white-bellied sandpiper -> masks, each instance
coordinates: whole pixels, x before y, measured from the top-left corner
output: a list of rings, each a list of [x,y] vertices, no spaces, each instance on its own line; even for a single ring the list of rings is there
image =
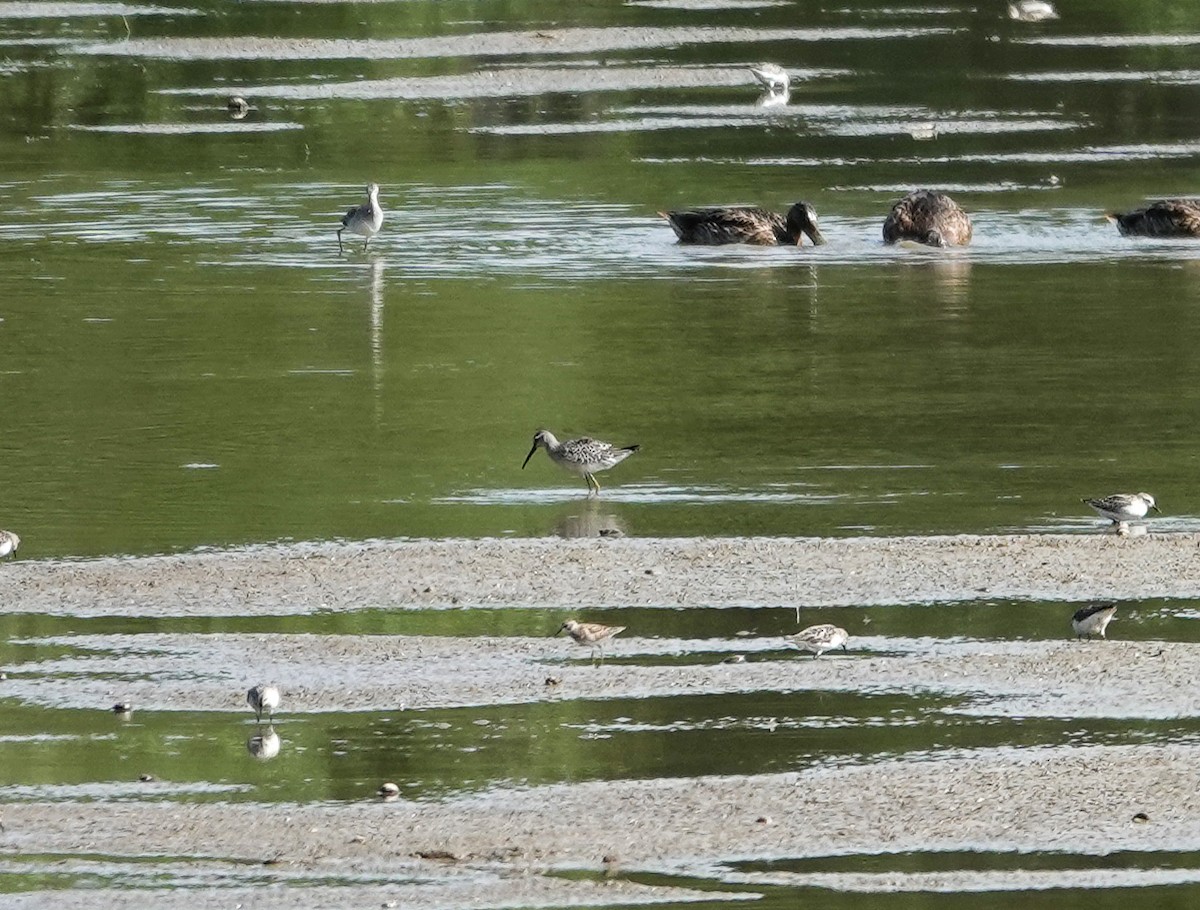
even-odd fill
[[[340,253],[344,251],[341,236],[344,230],[365,237],[363,251],[365,252],[370,240],[381,228],[384,217],[378,198],[379,186],[372,182],[366,188],[367,199],[363,204],[351,207],[341,219],[342,226],[337,232]]]
[[[0,557],[11,556],[16,552],[20,545],[21,541],[18,535],[13,532],[5,530],[0,530]]]
[[[1072,616],[1072,626],[1077,638],[1087,637],[1089,639],[1095,634],[1104,640],[1107,625],[1113,620],[1117,607],[1116,602],[1107,601],[1093,604],[1078,610]]]
[[[247,703],[256,712],[256,720],[261,722],[261,717],[264,712],[273,720],[274,710],[278,708],[281,698],[279,689],[275,686],[259,684],[249,689],[246,698]]]
[[[1119,527],[1133,521],[1144,518],[1151,510],[1159,512],[1155,499],[1151,494],[1142,492],[1130,494],[1118,493],[1099,498],[1090,499],[1086,498],[1082,501],[1102,516],[1109,519],[1115,525]]]
[[[610,626],[597,623],[591,623],[579,622],[572,619],[563,622],[556,634],[566,631],[577,645],[589,647],[591,657],[595,660],[595,651],[599,651],[601,664],[604,656],[604,644],[627,628],[623,626]]]

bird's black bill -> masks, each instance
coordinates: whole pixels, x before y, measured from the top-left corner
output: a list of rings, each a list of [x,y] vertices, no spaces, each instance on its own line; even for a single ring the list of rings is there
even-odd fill
[[[530,459],[537,450],[538,447],[536,442],[526,457],[522,465],[522,469],[524,469]]]

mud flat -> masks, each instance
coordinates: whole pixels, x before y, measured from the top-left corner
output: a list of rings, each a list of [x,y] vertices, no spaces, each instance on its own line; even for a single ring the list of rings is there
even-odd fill
[[[87,616],[285,615],[330,610],[472,607],[684,607],[688,606],[871,605],[1000,598],[1078,601],[1096,597],[1127,598],[1200,597],[1200,534],[1184,533],[1125,538],[1099,533],[1088,535],[1035,535],[822,539],[818,538],[552,539],[422,540],[264,547],[142,558],[109,558],[84,561],[18,561],[0,567],[0,611]]]
[[[954,702],[940,709],[1017,723],[1022,718],[1190,718],[1200,712],[1200,644],[1156,641],[1008,641],[877,636],[855,628],[850,653],[813,659],[785,651],[777,637],[651,638],[631,629],[611,646],[626,662],[594,666],[564,638],[444,636],[294,634],[285,618],[319,611],[394,610],[873,605],[996,598],[1061,600],[1200,597],[1199,537],[1187,533],[1126,538],[1099,534],[1070,536],[790,539],[388,541],[250,548],[142,558],[8,562],[0,566],[0,612],[85,617],[280,616],[280,633],[75,633],[31,638],[47,646],[8,670],[0,694],[19,709],[103,707],[122,697],[156,711],[245,711],[237,676],[249,663],[283,687],[290,714],[728,693],[813,691],[935,693]],[[253,907],[399,906],[424,910],[742,900],[778,885],[868,892],[1113,887],[1200,881],[1181,854],[1200,850],[1200,746],[1181,735],[1180,741],[934,751],[785,773],[589,781],[490,790],[438,800],[382,802],[370,792],[343,802],[257,804],[196,800],[186,784],[125,782],[124,789],[11,790],[0,795],[0,877],[61,877],[62,887],[6,894],[6,907],[41,907]],[[1175,854],[1179,863],[1107,869],[1101,878],[1084,862],[990,872],[985,861],[914,876],[877,859],[882,855],[962,851],[977,855],[1054,852],[1084,857],[1120,851]],[[734,651],[747,655],[744,663],[722,663]],[[823,858],[820,870],[804,868],[804,859]]]

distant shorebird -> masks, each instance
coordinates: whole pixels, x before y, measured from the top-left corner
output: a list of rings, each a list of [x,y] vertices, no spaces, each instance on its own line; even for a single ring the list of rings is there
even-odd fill
[[[20,545],[20,537],[12,531],[0,530],[0,557],[10,556],[14,555]]]
[[[785,636],[785,641],[790,645],[800,650],[812,652],[815,660],[823,652],[841,647],[845,652],[849,636],[845,629],[830,624],[821,624],[808,627],[793,635]]]
[[[759,83],[770,93],[785,93],[789,91],[790,83],[790,78],[787,72],[779,65],[772,63],[762,63],[749,67],[750,72]]]
[[[1105,632],[1107,626],[1112,620],[1117,609],[1117,603],[1110,601],[1093,604],[1080,609],[1073,614],[1072,621],[1072,626],[1077,638],[1086,637],[1090,640],[1094,633],[1104,640]]]
[[[1045,0],[1014,0],[1008,3],[1008,14],[1011,19],[1029,22],[1041,21],[1060,18],[1053,5]]]
[[[246,698],[247,703],[256,713],[256,720],[261,722],[261,717],[264,712],[273,720],[274,710],[278,708],[281,698],[279,689],[275,686],[259,684],[249,689]]]
[[[114,704],[110,709],[112,713],[127,717],[131,715],[133,711],[133,707],[132,703],[123,701]]]
[[[818,227],[816,212],[809,203],[801,201],[792,205],[785,216],[756,207],[740,206],[718,207],[662,212],[658,215],[667,219],[681,244],[721,245],[736,243],[763,245],[801,245],[806,235],[814,245],[823,245],[825,240]]]
[[[1102,516],[1111,520],[1114,525],[1120,525],[1144,518],[1150,510],[1160,512],[1153,495],[1144,492],[1131,494],[1118,493],[1099,498],[1081,500]]]
[[[566,631],[577,645],[589,647],[591,656],[595,659],[595,652],[599,651],[601,664],[603,661],[604,653],[603,648],[605,643],[627,628],[623,626],[609,626],[597,623],[582,623],[575,620],[566,620],[555,634]]]
[[[1110,213],[1105,216],[1115,223],[1122,236],[1170,237],[1200,237],[1200,199],[1173,199],[1153,202],[1147,207],[1124,214]]]
[[[560,443],[550,430],[541,429],[534,434],[532,446],[522,465],[523,470],[539,447],[544,447],[553,462],[563,468],[583,477],[588,485],[589,495],[599,495],[600,487],[594,476],[595,472],[610,469],[640,449],[638,444],[622,447],[616,447],[609,443],[587,437],[570,440]]]
[[[245,98],[239,95],[232,95],[227,98],[226,108],[231,118],[238,120],[245,118],[250,109],[250,105]]]
[[[342,228],[337,231],[340,253],[344,251],[341,235],[344,230],[365,237],[363,252],[365,252],[371,238],[380,231],[383,221],[383,212],[378,200],[379,186],[372,182],[366,188],[367,200],[361,205],[351,207],[341,219]]]
[[[904,240],[908,240],[938,247],[969,244],[972,234],[972,225],[969,217],[952,198],[942,193],[928,190],[917,190],[907,195],[895,204],[886,219],[883,228],[884,241],[889,244]]]

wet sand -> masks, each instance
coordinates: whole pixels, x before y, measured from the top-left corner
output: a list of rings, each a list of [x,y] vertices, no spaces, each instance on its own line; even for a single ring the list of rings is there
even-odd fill
[[[421,540],[263,547],[136,559],[109,558],[85,561],[16,561],[0,567],[0,610],[79,616],[164,615],[179,616],[265,616],[370,608],[551,607],[823,606],[893,604],[997,598],[1079,601],[1100,597],[1122,599],[1200,596],[1200,535],[1180,533],[1128,538],[1099,534],[826,539],[814,538],[562,539]]]
[[[1025,851],[1200,850],[1199,748],[1179,745],[959,751],[796,773],[672,780],[619,780],[505,790],[429,803],[362,801],[333,805],[192,804],[166,780],[132,798],[81,802],[36,796],[1,807],[0,870],[36,872],[21,856],[59,853],[79,875],[98,862],[106,875],[142,877],[160,873],[209,884],[177,894],[154,891],[160,906],[224,907],[232,897],[260,907],[386,904],[417,908],[594,905],[747,897],[771,882],[876,891],[918,887],[908,875],[729,871],[729,861],[933,850]],[[1199,536],[1179,534],[1128,539],[1097,535],[867,539],[508,540],[380,542],[269,547],[135,559],[11,562],[0,566],[0,610],[90,616],[283,616],[323,610],[501,608],[859,605],[997,598],[1200,597]],[[686,655],[690,660],[668,666],[591,663],[564,638],[474,638],[387,636],[172,634],[63,636],[72,654],[48,658],[0,683],[4,695],[34,705],[87,707],[125,697],[154,710],[245,710],[222,668],[245,665],[256,650],[260,669],[281,684],[291,713],[760,691],[934,692],[961,699],[958,710],[1003,716],[1174,717],[1199,713],[1200,646],[1187,643],[939,640],[870,636],[855,630],[851,653],[813,659],[785,651],[777,639],[651,639],[630,631],[610,647],[622,657]],[[626,881],[650,871],[716,878],[719,894]],[[1087,882],[1079,871],[1006,873],[1005,884],[1052,888]],[[12,907],[96,905],[94,891],[19,894]],[[929,875],[924,890],[987,889],[988,875],[967,870]],[[146,892],[105,893],[102,907],[136,906]],[[187,699],[160,679],[188,677]],[[618,858],[611,880],[601,875],[605,855]],[[591,871],[583,881],[556,876],[567,869]],[[720,663],[733,650],[747,654],[745,664]],[[143,680],[111,690],[119,664],[121,678]],[[1163,881],[1192,880],[1176,868]],[[172,858],[146,865],[145,855]]]

